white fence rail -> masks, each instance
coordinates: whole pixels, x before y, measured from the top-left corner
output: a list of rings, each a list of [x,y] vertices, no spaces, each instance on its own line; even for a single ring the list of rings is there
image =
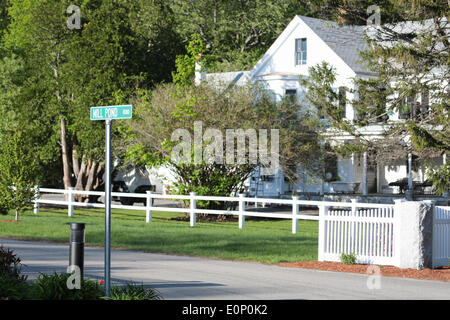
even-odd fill
[[[112,197],[145,198],[146,200],[145,206],[111,205],[115,209],[122,209],[146,211],[146,222],[151,222],[152,218],[152,211],[158,211],[188,213],[190,214],[190,226],[195,226],[197,214],[234,215],[239,217],[239,228],[244,228],[245,224],[245,217],[251,216],[258,217],[282,219],[292,219],[292,233],[298,233],[298,220],[302,219],[307,220],[319,220],[319,216],[299,214],[299,205],[305,205],[318,206],[323,204],[319,201],[300,201],[296,196],[291,199],[248,198],[241,194],[237,197],[199,196],[194,193],[187,195],[168,195],[156,194],[149,191],[145,194],[139,193],[129,193],[111,192]],[[37,193],[68,194],[67,201],[46,199],[39,198],[34,201],[35,205],[34,214],[38,213],[40,204],[48,204],[59,205],[68,207],[68,217],[74,216],[74,207],[103,208],[106,206],[102,203],[95,203],[77,202],[73,199],[75,194],[86,195],[104,195],[104,192],[84,191],[75,190],[72,188],[66,190],[62,189],[57,189],[41,188]],[[246,211],[246,205],[249,203],[265,203],[292,205],[292,213],[277,213]],[[203,209],[197,208],[197,201],[215,201],[238,202],[238,210],[221,210]],[[189,207],[185,208],[180,208],[157,206],[153,205],[155,199],[180,200],[185,200],[189,201]],[[349,203],[342,203],[342,205],[349,205]]]
[[[433,263],[432,261],[433,267],[448,266],[450,265],[450,207],[439,206],[435,206],[433,212]]]

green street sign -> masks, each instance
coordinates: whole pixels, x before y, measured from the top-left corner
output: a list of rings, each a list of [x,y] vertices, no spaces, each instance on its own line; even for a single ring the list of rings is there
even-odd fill
[[[123,105],[121,106],[111,106],[95,107],[91,107],[90,112],[90,120],[109,120],[132,119],[132,105]]]

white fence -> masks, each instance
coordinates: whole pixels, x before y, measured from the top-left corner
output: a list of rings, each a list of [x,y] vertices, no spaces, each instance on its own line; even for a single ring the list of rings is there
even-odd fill
[[[334,209],[325,207],[321,216],[320,224],[322,229],[319,233],[323,242],[321,245],[319,242],[319,261],[341,261],[341,253],[348,254],[354,254],[357,258],[357,262],[362,263],[394,265],[396,261],[394,246],[394,229],[395,225],[393,205],[367,204],[357,204],[355,201],[351,209]]]
[[[399,224],[395,211],[395,205],[359,203],[354,200],[350,202],[333,202],[300,200],[295,196],[291,199],[276,199],[245,197],[242,193],[237,197],[225,197],[199,196],[194,193],[187,195],[166,195],[156,194],[149,191],[145,194],[112,192],[112,197],[145,198],[145,206],[112,205],[112,208],[146,211],[145,221],[149,224],[152,220],[152,211],[159,211],[189,213],[191,227],[195,227],[197,214],[233,215],[238,217],[238,227],[242,230],[245,226],[245,218],[249,216],[292,220],[292,233],[296,234],[299,230],[299,220],[314,220],[319,221],[318,244],[318,261],[340,261],[342,253],[355,255],[359,263],[390,265],[397,265],[396,242],[402,241],[396,237]],[[450,249],[450,207],[435,207],[434,211],[433,234],[433,267],[449,265]],[[67,201],[41,199],[35,200],[35,215],[39,210],[39,204],[43,203],[67,206],[69,217],[73,216],[75,207],[104,208],[104,203],[87,203],[74,201],[74,194],[102,196],[105,192],[81,191],[72,189],[66,190],[41,188],[39,193],[51,193],[68,194]],[[283,213],[274,213],[246,210],[248,205],[258,203],[288,205],[292,207],[291,212]],[[197,208],[197,201],[213,201],[237,202],[237,210],[217,210]],[[154,206],[154,199],[180,200],[189,201],[189,207],[181,208]],[[319,209],[319,215],[310,215],[300,214],[299,206],[312,206]]]
[[[152,211],[178,212],[183,213],[189,213],[190,217],[190,227],[195,226],[197,214],[234,215],[239,217],[239,228],[245,228],[245,217],[251,216],[268,218],[285,219],[292,219],[292,233],[298,233],[298,220],[302,219],[307,220],[319,220],[319,216],[299,214],[299,205],[318,206],[327,204],[325,202],[315,201],[300,201],[297,196],[292,199],[279,199],[255,198],[245,197],[242,193],[237,197],[199,196],[194,193],[187,195],[168,195],[156,194],[149,191],[145,194],[139,193],[129,193],[111,192],[112,197],[145,198],[146,200],[145,206],[111,205],[115,209],[122,209],[146,211],[146,222],[152,222]],[[50,204],[68,206],[68,216],[72,217],[74,213],[74,207],[103,208],[106,206],[102,203],[95,203],[75,202],[74,198],[74,194],[103,196],[105,192],[83,191],[75,190],[71,188],[67,190],[61,189],[40,188],[39,194],[45,193],[60,194],[68,194],[67,201],[44,199],[39,198],[34,201],[35,205],[34,213],[37,214],[39,210],[39,204]],[[292,213],[277,213],[246,211],[246,206],[250,203],[256,204],[258,203],[265,204],[269,203],[276,204],[292,205]],[[197,208],[197,201],[211,201],[238,202],[237,210],[223,210],[203,209]],[[180,208],[157,206],[153,205],[155,199],[175,200],[179,201],[185,200],[189,201],[189,208]],[[351,205],[348,203],[341,203],[344,205]]]
[[[433,263],[432,261],[433,267],[446,266],[450,265],[450,207],[435,206],[433,212]]]

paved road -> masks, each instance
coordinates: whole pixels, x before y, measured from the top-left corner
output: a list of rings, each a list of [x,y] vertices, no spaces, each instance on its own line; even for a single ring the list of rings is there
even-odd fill
[[[118,283],[129,281],[141,282],[152,286],[160,291],[164,299],[218,300],[303,299],[421,299],[450,299],[450,283],[446,282],[418,280],[387,277],[381,277],[379,289],[368,289],[367,285],[368,275],[353,274],[290,268],[255,263],[227,261],[211,259],[148,253],[120,250],[112,250],[112,281]],[[0,239],[0,244],[13,249],[27,266],[23,270],[32,280],[40,273],[65,272],[68,262],[68,246],[48,243],[19,241]],[[94,279],[101,279],[103,275],[103,266],[104,252],[103,248],[85,248],[85,276]]]

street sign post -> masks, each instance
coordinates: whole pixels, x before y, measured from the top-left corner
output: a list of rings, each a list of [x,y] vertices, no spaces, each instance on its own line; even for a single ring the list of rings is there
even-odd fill
[[[90,110],[90,119],[94,121],[97,120],[105,120],[105,179],[106,177],[105,186],[105,263],[104,267],[105,279],[105,293],[107,297],[110,297],[110,287],[111,243],[111,124],[112,120],[127,119],[132,119],[132,105],[123,105],[121,106],[115,106],[93,107]]]

